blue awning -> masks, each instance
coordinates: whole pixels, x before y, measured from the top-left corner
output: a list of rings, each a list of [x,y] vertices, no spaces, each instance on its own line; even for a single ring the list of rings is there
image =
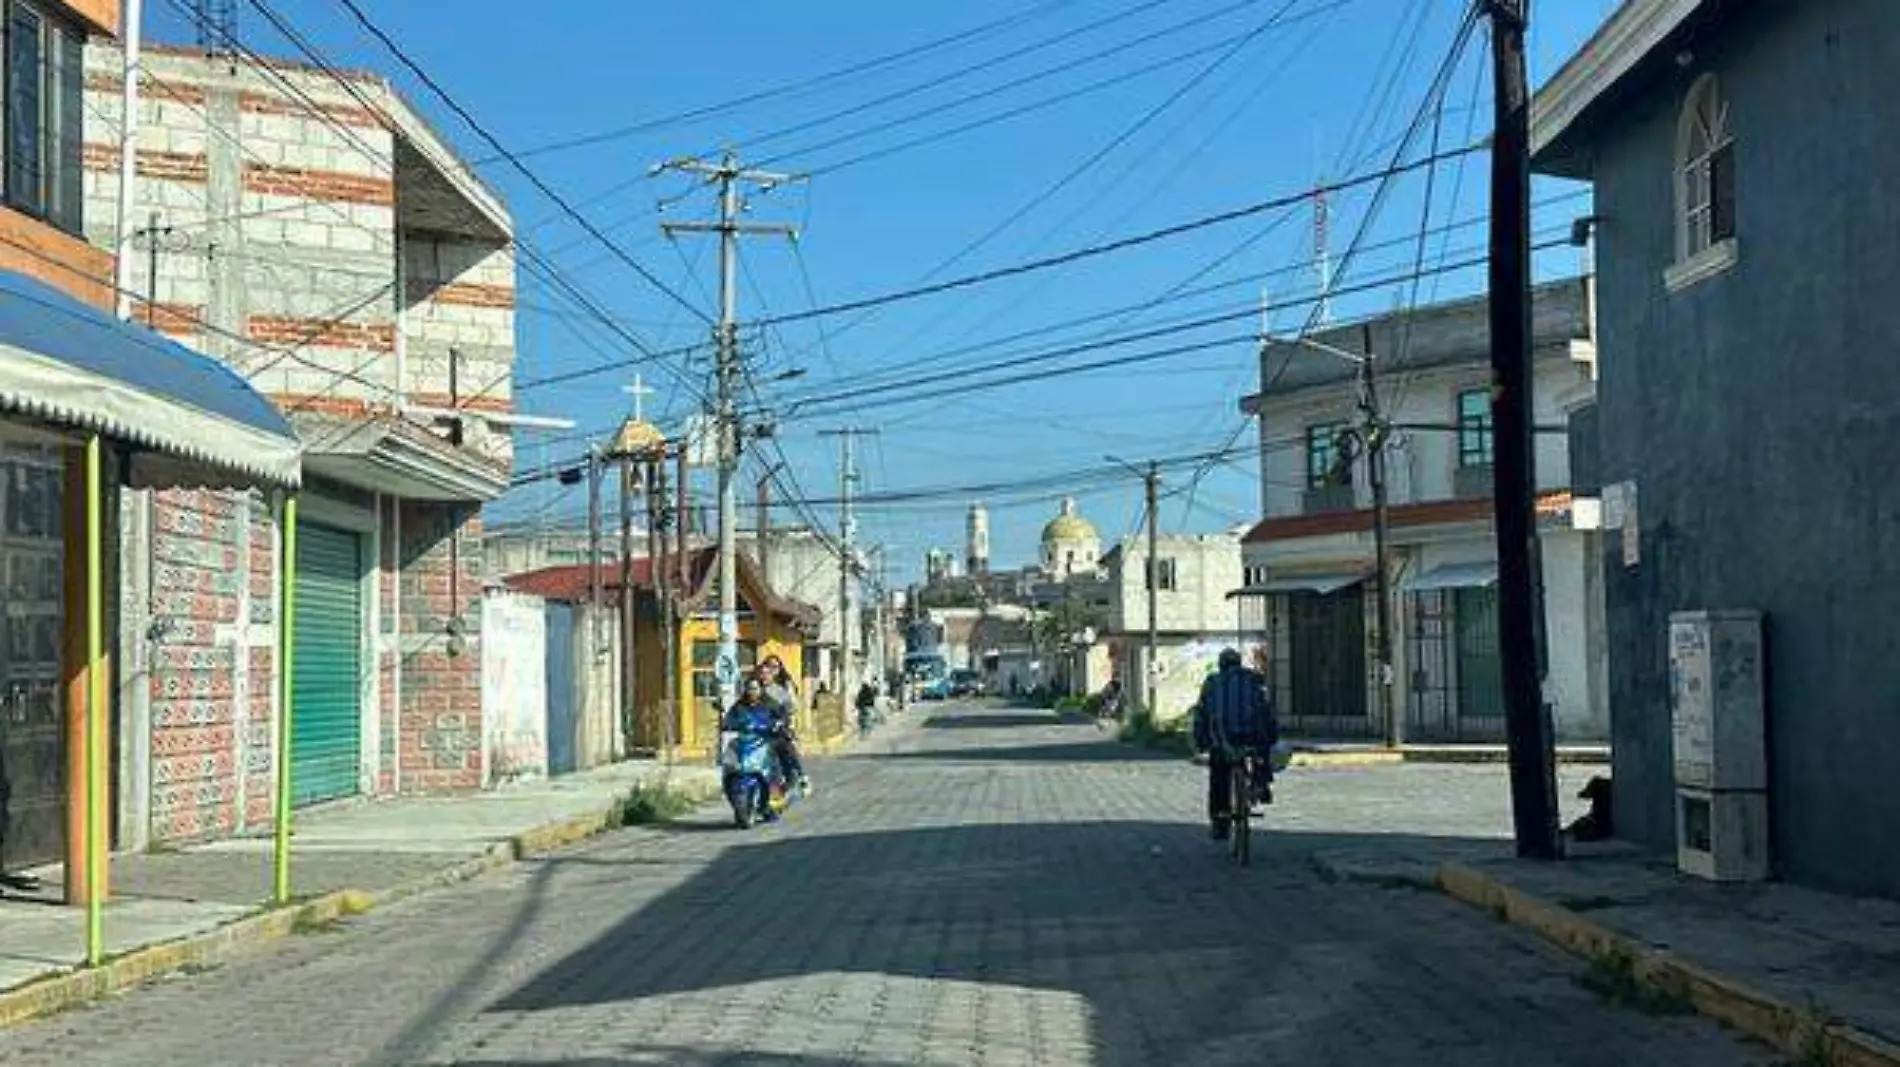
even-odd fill
[[[97,433],[160,454],[173,462],[143,465],[153,474],[144,481],[295,487],[300,481],[300,445],[292,426],[272,404],[231,368],[144,328],[121,321],[46,284],[12,272],[0,271],[0,412]]]

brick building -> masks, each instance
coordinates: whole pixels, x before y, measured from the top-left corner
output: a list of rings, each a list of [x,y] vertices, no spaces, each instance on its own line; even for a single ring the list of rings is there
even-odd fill
[[[511,221],[500,201],[380,77],[147,48],[138,121],[133,287],[144,296],[137,309],[155,328],[230,365],[280,405],[305,443],[299,562],[292,794],[299,805],[360,794],[481,788],[489,779],[481,709],[481,506],[507,488],[515,280]],[[121,841],[126,846],[255,832],[269,825],[275,708],[272,604],[281,573],[269,511],[260,497],[208,490],[127,494],[123,504]],[[115,248],[123,57],[111,42],[95,41],[85,54],[84,234],[97,248]]]

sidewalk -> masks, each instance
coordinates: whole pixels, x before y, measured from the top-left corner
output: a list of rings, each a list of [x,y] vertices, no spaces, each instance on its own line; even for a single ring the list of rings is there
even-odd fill
[[[620,804],[636,786],[666,787],[701,800],[717,794],[717,772],[702,766],[663,767],[652,761],[635,761],[476,794],[435,797],[404,797],[345,802],[298,813],[292,839],[292,893],[302,907],[269,909],[272,851],[268,837],[223,841],[177,851],[121,855],[111,861],[111,895],[103,920],[109,965],[93,971],[79,971],[84,958],[84,911],[59,904],[62,871],[56,867],[33,872],[44,884],[37,899],[0,899],[0,1026],[124,987],[155,974],[209,962],[229,950],[462,879],[536,851],[592,835],[617,824]]]
[[[1900,902],[1839,896],[1783,884],[1718,885],[1679,875],[1667,859],[1619,845],[1576,846],[1574,858],[1558,864],[1526,862],[1477,842],[1446,842],[1444,846],[1395,854],[1364,851],[1316,856],[1319,870],[1337,877],[1389,884],[1427,885],[1529,930],[1586,959],[1593,982],[1650,1010],[1697,1010],[1773,1045],[1802,1063],[1900,1066]]]
[[[1289,738],[1288,742],[1293,749],[1293,765],[1309,767],[1379,765],[1406,763],[1449,764],[1480,763],[1508,763],[1508,749],[1502,744],[1476,743],[1436,744],[1404,744],[1395,749],[1379,743],[1361,742],[1331,742]],[[1580,744],[1555,746],[1555,759],[1559,765],[1610,765],[1610,751],[1607,745]]]

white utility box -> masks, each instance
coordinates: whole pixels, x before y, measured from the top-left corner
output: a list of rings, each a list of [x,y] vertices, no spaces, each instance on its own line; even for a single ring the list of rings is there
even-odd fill
[[[1717,881],[1756,881],[1769,877],[1768,805],[1769,793],[1761,613],[1753,610],[1679,612],[1671,615],[1669,637],[1675,805],[1679,868],[1686,873]]]

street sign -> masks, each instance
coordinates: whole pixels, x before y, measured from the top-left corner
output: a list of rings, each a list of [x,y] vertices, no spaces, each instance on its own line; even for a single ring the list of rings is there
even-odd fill
[[[739,672],[738,664],[736,658],[729,654],[720,654],[717,659],[715,665],[715,673],[718,683],[723,687],[729,687],[736,684]]]

